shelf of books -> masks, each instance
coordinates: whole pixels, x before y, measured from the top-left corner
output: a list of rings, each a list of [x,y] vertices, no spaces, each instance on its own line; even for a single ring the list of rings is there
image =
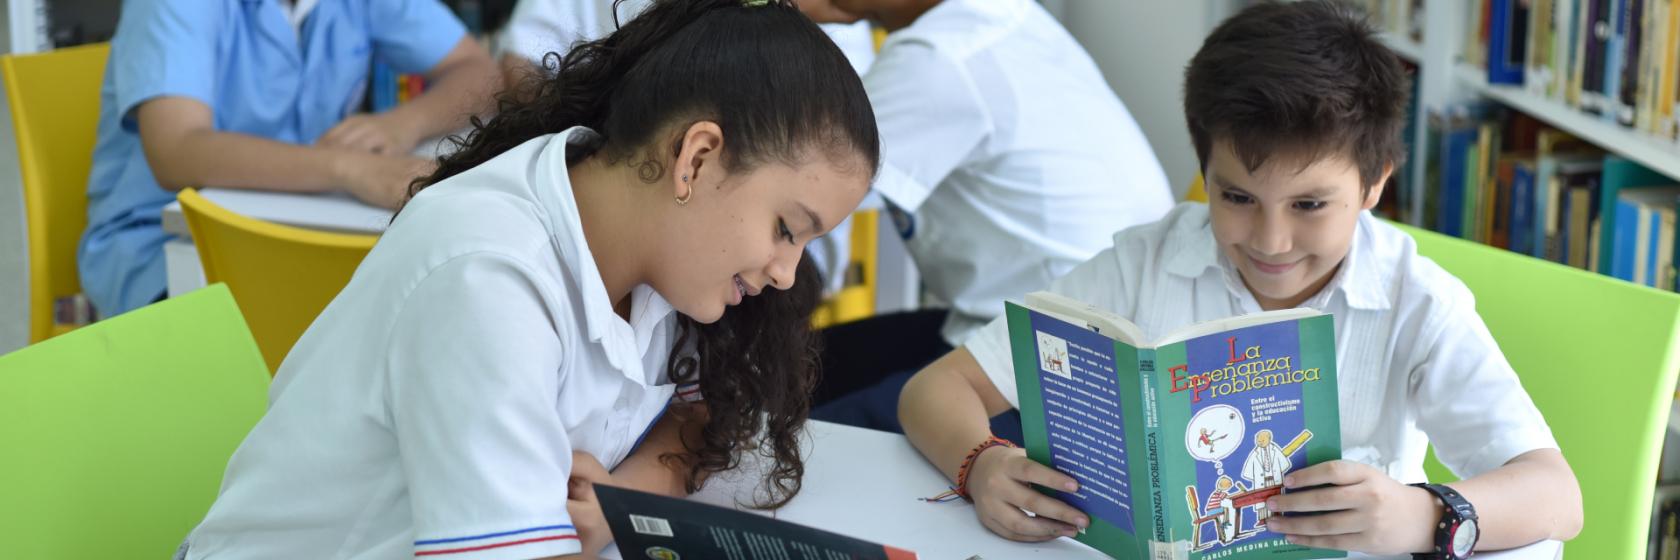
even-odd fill
[[[1447,103],[1422,103],[1424,133],[1411,149],[1411,156],[1423,160],[1423,179],[1402,189],[1401,199],[1422,198],[1403,219],[1434,230],[1661,289],[1675,291],[1675,214],[1680,202],[1680,144],[1675,143],[1675,40],[1680,38],[1680,9],[1670,9],[1671,0],[1480,0],[1443,8],[1460,10],[1465,19],[1461,45],[1448,60],[1422,60],[1421,64],[1448,64],[1455,91]]]
[[[1382,29],[1381,38],[1416,71],[1412,123],[1407,132],[1409,162],[1396,183],[1397,202],[1378,208],[1392,219],[1663,290],[1676,291],[1680,244],[1676,239],[1676,216],[1680,211],[1680,12],[1680,0],[1367,0],[1359,3]],[[1680,558],[1680,434],[1680,400],[1673,404],[1653,515],[1651,558]]]

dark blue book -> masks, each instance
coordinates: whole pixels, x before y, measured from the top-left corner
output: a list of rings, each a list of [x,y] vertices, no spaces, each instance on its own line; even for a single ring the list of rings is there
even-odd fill
[[[1534,251],[1534,220],[1535,172],[1532,164],[1525,162],[1518,162],[1515,167],[1511,188],[1510,205],[1507,209],[1509,213],[1509,249],[1520,254],[1531,255]]]
[[[1526,56],[1529,17],[1526,2],[1518,0],[1492,0],[1487,59],[1487,79],[1489,84],[1522,85],[1524,78],[1524,63]]]
[[[1437,202],[1436,226],[1438,232],[1457,237],[1464,237],[1463,216],[1466,190],[1465,177],[1470,150],[1477,142],[1478,130],[1475,121],[1461,122],[1455,119],[1444,135],[1442,143],[1440,191]]]

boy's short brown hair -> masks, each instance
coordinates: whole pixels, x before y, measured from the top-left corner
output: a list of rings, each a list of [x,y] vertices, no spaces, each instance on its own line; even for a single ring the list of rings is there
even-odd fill
[[[1403,132],[1411,82],[1398,57],[1382,43],[1365,17],[1353,8],[1326,0],[1308,0],[1296,2],[1264,2],[1245,9],[1214,29],[1185,71],[1184,105],[1188,127],[1202,167],[1205,171],[1215,139],[1228,141],[1251,173],[1279,152],[1299,162],[1303,168],[1330,154],[1344,155],[1357,164],[1363,188],[1369,189],[1381,177],[1385,167],[1402,163],[1404,156]]]

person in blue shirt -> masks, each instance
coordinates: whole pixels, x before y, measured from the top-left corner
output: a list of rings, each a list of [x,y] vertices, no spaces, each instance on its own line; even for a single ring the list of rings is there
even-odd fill
[[[171,236],[161,228],[161,210],[182,187],[197,186],[305,192],[342,190],[367,203],[393,208],[406,194],[411,180],[430,171],[433,162],[408,155],[420,141],[464,127],[471,116],[488,110],[498,75],[489,53],[466,33],[462,23],[437,0],[126,0],[112,44],[102,89],[101,112],[88,188],[88,223],[78,254],[82,287],[101,317],[109,317],[163,298],[166,284],[162,246]],[[423,74],[430,89],[409,102],[382,114],[354,114],[364,97],[372,63],[376,59],[403,73]]]

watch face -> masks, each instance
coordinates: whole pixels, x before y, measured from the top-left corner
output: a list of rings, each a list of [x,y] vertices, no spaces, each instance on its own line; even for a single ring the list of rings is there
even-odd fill
[[[1475,520],[1464,520],[1453,532],[1451,546],[1454,557],[1462,558],[1468,557],[1477,539],[1478,527]]]

